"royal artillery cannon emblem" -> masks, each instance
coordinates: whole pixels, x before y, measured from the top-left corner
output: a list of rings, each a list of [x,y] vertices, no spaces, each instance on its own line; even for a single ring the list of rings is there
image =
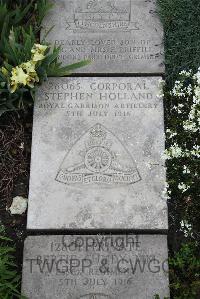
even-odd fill
[[[141,180],[141,178],[135,163],[130,154],[125,148],[117,137],[108,130],[101,124],[97,123],[79,139],[76,142],[64,159],[63,163],[61,165],[56,178],[58,182],[70,185],[89,185],[114,187],[122,185],[127,185],[135,183]]]

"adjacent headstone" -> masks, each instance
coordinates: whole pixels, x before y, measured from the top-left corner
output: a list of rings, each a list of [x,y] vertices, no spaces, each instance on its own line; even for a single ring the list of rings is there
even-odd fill
[[[36,96],[34,116],[31,171],[28,218],[28,229],[158,229],[167,230],[167,202],[162,198],[165,182],[165,169],[162,157],[164,150],[164,131],[163,102],[157,95],[159,91],[159,77],[111,78],[103,78],[51,78],[43,85]]]
[[[47,17],[43,25],[42,37],[46,36],[46,40],[50,42],[52,45],[61,46],[62,50],[60,56],[60,60],[65,64],[73,63],[85,59],[90,59],[92,64],[77,71],[83,73],[152,73],[164,73],[163,54],[163,31],[156,10],[156,0],[78,0],[51,0],[54,4],[53,8]]]
[[[107,235],[103,236],[93,235],[88,236],[80,235],[74,236],[42,236],[28,237],[25,243],[23,273],[23,280],[22,293],[30,299],[127,299],[153,299],[156,294],[159,294],[161,298],[169,297],[168,281],[167,248],[166,236],[154,235]]]

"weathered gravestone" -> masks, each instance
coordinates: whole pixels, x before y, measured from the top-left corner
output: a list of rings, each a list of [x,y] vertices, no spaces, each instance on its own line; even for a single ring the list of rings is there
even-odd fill
[[[71,63],[86,59],[92,60],[92,64],[84,68],[82,68],[77,72],[88,73],[164,73],[163,54],[163,31],[156,10],[156,0],[89,0],[51,0],[54,4],[53,8],[44,22],[44,27],[42,33],[42,37],[49,32],[46,38],[52,45],[61,46],[60,60],[65,63]]]
[[[164,148],[163,102],[158,96],[159,77],[138,77],[118,78],[51,78],[40,89],[36,97],[34,116],[32,154],[28,218],[28,229],[167,229],[167,211],[166,202],[162,197],[165,181],[165,169],[161,158]]]
[[[28,237],[25,243],[23,274],[23,293],[30,299],[133,299],[153,299],[155,294],[159,294],[161,298],[169,296],[168,286],[167,261],[167,243],[166,236],[151,235],[107,235],[103,236],[93,235],[87,236],[78,235],[74,236],[42,236]]]
[[[30,299],[153,299],[157,293],[162,298],[169,296],[167,266],[167,237],[163,235],[150,235],[150,230],[166,231],[168,227],[166,201],[163,195],[166,180],[164,162],[161,157],[164,150],[164,120],[163,103],[159,96],[159,77],[114,77],[50,78],[38,91],[35,102],[28,216],[28,229],[35,230],[52,229],[59,230],[63,229],[80,231],[86,229],[95,231],[123,229],[124,235],[86,235],[40,236],[28,237],[25,243],[22,292]],[[47,38],[52,45],[61,46],[60,60],[66,65],[84,59],[92,59],[92,64],[77,71],[83,73],[160,74],[164,72],[162,39],[163,31],[156,13],[156,0],[51,0],[55,4],[45,21],[42,36],[53,26]],[[140,230],[148,230],[148,235],[126,235],[129,229]]]

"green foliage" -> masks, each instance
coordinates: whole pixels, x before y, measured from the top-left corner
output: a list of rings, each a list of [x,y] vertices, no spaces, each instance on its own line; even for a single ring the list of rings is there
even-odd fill
[[[0,298],[5,299],[12,299],[16,298],[25,299],[25,297],[21,296],[20,291],[19,293],[18,289],[20,285],[20,276],[17,274],[16,267],[14,260],[13,254],[15,251],[14,247],[11,246],[11,240],[5,236],[4,226],[0,225]]]
[[[13,1],[6,1],[0,0],[0,116],[7,111],[26,108],[28,106],[32,105],[37,84],[35,84],[34,88],[29,86],[22,86],[13,93],[10,92],[10,79],[13,68],[22,64],[30,60],[32,55],[31,51],[35,43],[38,43],[39,30],[43,19],[50,8],[51,10],[52,4],[47,0],[31,1],[18,1],[13,4]],[[62,66],[58,59],[59,55],[60,49],[55,47],[51,51],[50,46],[45,54],[45,58],[37,65],[37,73],[39,80],[38,84],[40,84],[50,76],[67,76],[74,70],[83,66],[87,65],[90,61],[83,61],[67,66]],[[1,68],[3,66],[9,73],[5,75]]]
[[[196,299],[200,297],[199,276],[199,255],[198,248],[200,207],[199,176],[199,158],[194,155],[184,155],[183,153],[194,153],[194,146],[200,146],[199,141],[199,132],[194,130],[185,130],[183,126],[186,120],[187,121],[193,107],[195,98],[199,98],[198,86],[196,85],[197,97],[194,94],[196,84],[192,77],[183,79],[179,74],[182,70],[191,71],[191,74],[195,74],[200,66],[200,0],[157,0],[159,13],[164,27],[165,39],[165,48],[166,82],[164,95],[165,111],[165,120],[166,128],[172,132],[166,134],[166,146],[168,149],[172,147],[176,144],[182,150],[182,154],[167,161],[167,177],[171,194],[168,201],[170,233],[169,239],[170,247],[170,264],[171,298],[178,299]],[[191,95],[185,91],[181,94],[171,93],[172,88],[177,80],[183,83],[182,89],[187,89],[191,83],[192,91]],[[182,183],[187,186],[186,190],[179,190],[178,185]],[[180,243],[184,241],[184,244],[179,252]],[[196,112],[196,120],[198,111],[198,106]],[[194,117],[193,123],[197,122]],[[183,167],[187,167],[188,171]]]
[[[39,0],[41,1],[36,1],[35,6],[35,10],[36,24],[40,26],[48,10],[49,11],[53,6],[54,5],[47,0]]]
[[[176,299],[195,299],[199,298],[200,290],[200,257],[199,246],[198,242],[191,241],[193,242],[183,243],[179,251],[175,253],[173,257],[169,258],[170,276],[170,291],[171,295],[170,298]],[[154,299],[162,299],[157,293],[154,297]],[[166,299],[170,299],[168,298],[163,298]]]
[[[168,86],[165,87],[166,118],[165,122],[166,126],[166,144],[167,152],[171,153],[166,163],[167,167],[167,177],[171,194],[169,201],[169,214],[170,226],[181,231],[181,222],[183,221],[190,224],[194,235],[197,235],[199,230],[200,206],[199,179],[199,172],[200,166],[199,162],[200,152],[199,131],[200,127],[199,123],[200,109],[200,72],[195,73],[191,72],[183,72],[182,74],[178,75],[176,83],[172,91],[168,91]],[[185,185],[185,189],[181,187]],[[173,154],[171,151],[173,148]]]
[[[165,36],[165,54],[166,74],[168,83],[172,86],[177,77],[178,73],[182,70],[186,70],[191,69],[196,72],[198,67],[200,66],[200,0],[157,0],[159,13],[164,26]]]
[[[47,13],[52,7],[53,5],[48,1],[50,0],[31,0],[33,1],[25,0],[19,0],[15,1],[11,0],[0,0],[0,32],[6,33],[9,34],[10,30],[13,26],[20,26],[20,25],[25,27],[31,25],[32,25],[35,33],[37,33],[40,28],[43,19]],[[1,25],[3,24],[4,26]]]
[[[4,61],[3,65],[8,64],[12,66],[16,66],[30,59],[31,55],[31,50],[33,46],[36,41],[34,33],[31,26],[29,29],[25,31],[22,27],[17,27],[17,28],[10,31],[9,38],[4,40],[2,44],[2,52],[4,56]]]
[[[8,5],[1,0],[0,3],[0,60],[0,64],[2,64],[4,58],[5,58],[4,54],[6,54],[5,51],[5,42],[7,41],[11,31],[12,29],[17,27],[23,25],[27,24],[24,20],[30,12],[31,6],[31,1],[27,6],[15,7],[15,9],[9,9]]]
[[[169,259],[171,283],[171,292],[174,299],[196,299],[200,293],[200,257],[198,243],[196,242],[190,242],[186,244],[183,244],[179,252],[176,253],[174,257]]]

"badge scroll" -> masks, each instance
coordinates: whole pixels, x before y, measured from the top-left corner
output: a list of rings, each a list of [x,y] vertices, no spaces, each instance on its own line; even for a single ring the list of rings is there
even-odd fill
[[[89,0],[84,3],[80,4],[82,5],[76,7],[74,11],[74,19],[73,23],[68,23],[67,30],[76,30],[97,31],[122,31],[139,30],[139,26],[137,22],[132,21],[132,10],[131,6],[132,6],[131,0]]]
[[[61,183],[71,185],[97,185],[95,186],[103,185],[111,187],[133,184],[141,180],[141,178],[134,161],[131,156],[116,136],[113,134],[102,125],[99,123],[95,125],[78,140],[77,141],[66,156],[62,164],[61,165],[57,175],[56,180]]]

